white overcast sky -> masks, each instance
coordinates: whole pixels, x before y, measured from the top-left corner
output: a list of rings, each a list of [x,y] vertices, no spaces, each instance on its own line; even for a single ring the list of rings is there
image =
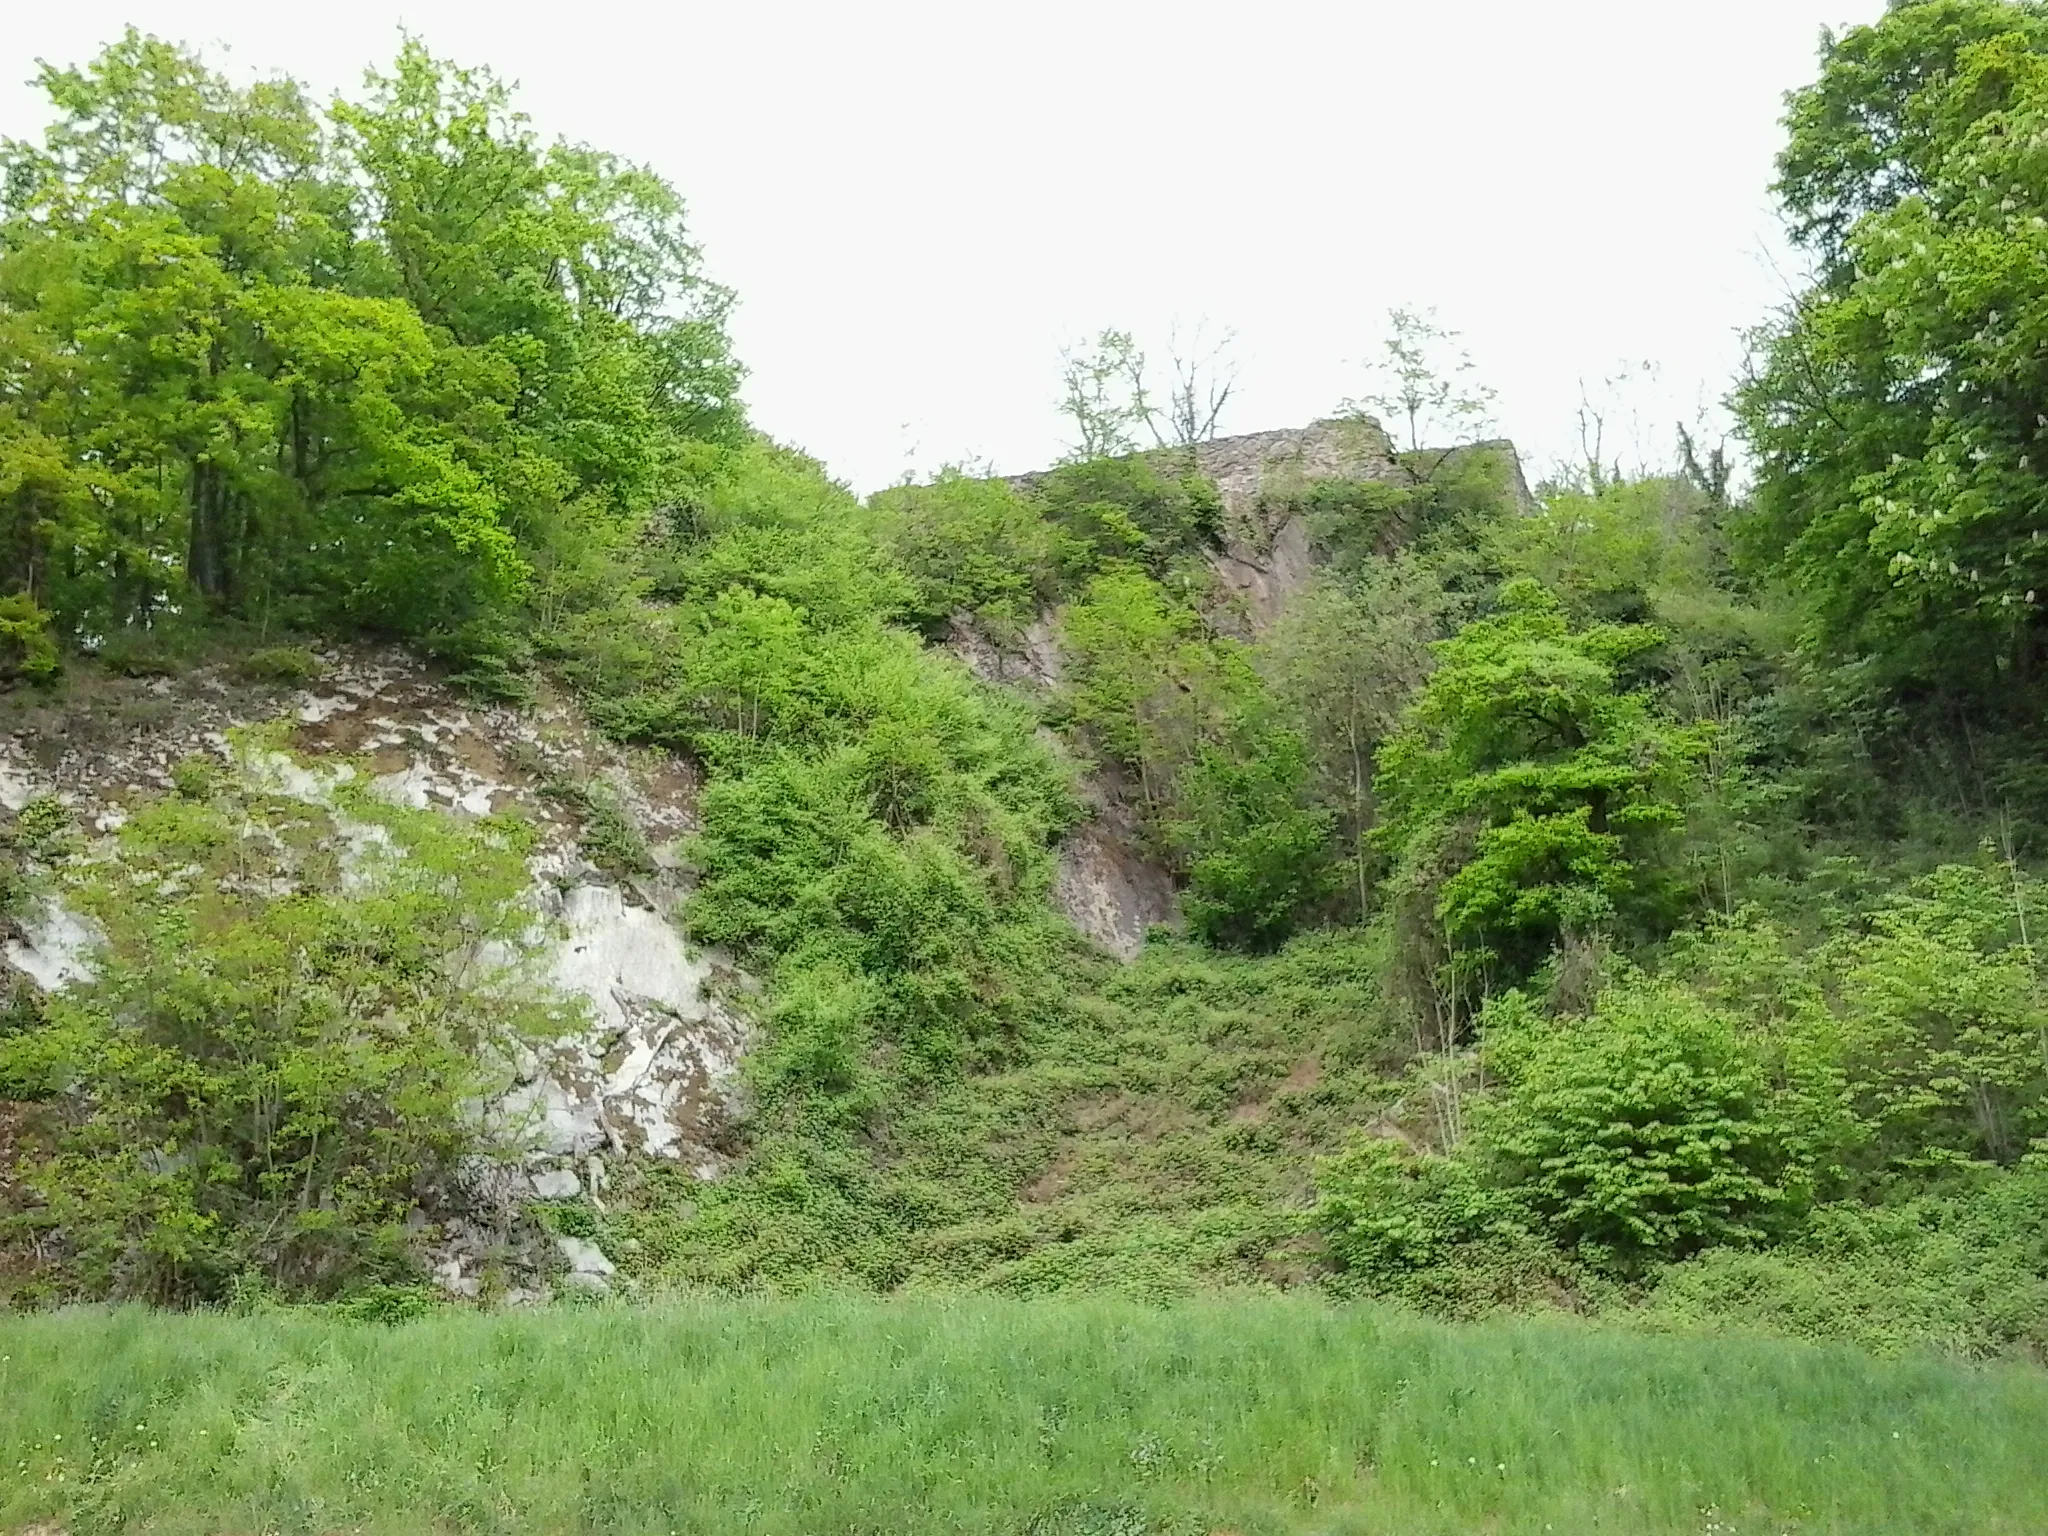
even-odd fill
[[[241,0],[0,0],[0,135],[39,134],[44,107],[25,82],[37,59],[80,62],[127,24],[203,46],[234,71],[296,74],[326,94],[392,54],[402,25],[447,55],[506,75],[541,128],[651,163],[684,191],[712,274],[739,291],[735,329],[754,420],[864,490],[953,460],[1023,471],[1056,456],[1064,434],[1055,408],[1060,347],[1108,325],[1131,328],[1158,353],[1175,324],[1235,330],[1241,380],[1224,431],[1298,425],[1360,391],[1390,305],[1434,306],[1498,392],[1497,422],[1539,470],[1573,449],[1579,389],[1649,361],[1658,373],[1628,390],[1624,454],[1662,457],[1671,420],[1719,399],[1740,357],[1739,333],[1782,297],[1789,270],[1767,196],[1784,92],[1812,77],[1820,28],[1876,18],[1884,0],[1279,0],[1225,5],[1161,0],[1038,0],[1034,3],[807,0],[527,3],[516,0],[351,0],[336,6]]]

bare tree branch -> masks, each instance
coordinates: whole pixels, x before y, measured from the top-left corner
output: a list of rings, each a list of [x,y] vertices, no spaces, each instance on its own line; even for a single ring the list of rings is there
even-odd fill
[[[1174,446],[1188,447],[1215,438],[1221,416],[1236,388],[1237,370],[1231,351],[1235,341],[1235,332],[1226,331],[1212,344],[1206,344],[1200,324],[1184,346],[1177,329],[1168,349],[1173,376],[1166,417]]]

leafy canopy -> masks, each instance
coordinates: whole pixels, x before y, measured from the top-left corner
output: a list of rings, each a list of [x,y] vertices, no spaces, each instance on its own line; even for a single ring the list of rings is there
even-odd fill
[[[1437,665],[1397,732],[1379,749],[1377,791],[1385,815],[1377,836],[1397,861],[1396,892],[1441,927],[1447,960],[1459,975],[1481,985],[1510,984],[1533,971],[1560,938],[1626,923],[1654,929],[1672,918],[1676,896],[1658,863],[1660,844],[1683,823],[1684,792],[1705,740],[1703,727],[1682,727],[1660,714],[1647,693],[1627,687],[1627,670],[1662,641],[1656,629],[1635,625],[1604,625],[1573,631],[1555,595],[1520,578],[1502,589],[1497,614],[1475,621],[1437,647]]]
[[[190,53],[132,30],[88,66],[40,73],[57,118],[40,146],[8,140],[0,154],[0,585],[51,612],[66,639],[89,645],[195,600],[267,624],[341,624],[411,636],[457,657],[508,656],[520,631],[574,599],[595,553],[618,545],[667,491],[690,441],[730,438],[740,429],[720,291],[702,281],[675,193],[652,174],[578,145],[541,145],[490,74],[449,66],[408,40],[390,75],[370,75],[363,97],[318,113],[290,80],[237,86]]]
[[[1816,641],[1829,650],[1882,657],[1893,676],[1986,692],[2036,673],[2048,590],[2048,500],[2044,500],[2048,339],[2038,281],[2048,239],[2048,12],[2030,0],[1928,0],[1892,7],[1880,22],[1853,30],[1830,46],[1819,82],[1793,97],[1780,190],[1796,233],[1814,253],[1819,277],[1759,338],[1752,374],[1737,394],[1743,423],[1758,460],[1758,486],[1747,535],[1754,557],[1810,596]]]

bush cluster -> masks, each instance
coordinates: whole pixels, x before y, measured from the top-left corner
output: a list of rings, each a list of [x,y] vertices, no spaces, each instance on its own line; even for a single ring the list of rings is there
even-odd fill
[[[0,1080],[10,1098],[41,1102],[50,1134],[17,1175],[29,1199],[7,1221],[65,1259],[53,1292],[183,1304],[221,1301],[253,1290],[290,1299],[328,1299],[417,1277],[420,1246],[407,1218],[448,1183],[459,1159],[489,1149],[473,1108],[490,1069],[545,1012],[526,987],[454,958],[496,941],[514,954],[525,939],[525,834],[513,824],[464,827],[433,813],[404,811],[340,791],[336,814],[382,830],[340,861],[316,850],[334,836],[328,813],[247,788],[236,775],[181,773],[179,793],[143,807],[122,826],[113,855],[89,859],[45,836],[31,840],[43,881],[102,934],[93,979],[53,994],[0,1038]]]

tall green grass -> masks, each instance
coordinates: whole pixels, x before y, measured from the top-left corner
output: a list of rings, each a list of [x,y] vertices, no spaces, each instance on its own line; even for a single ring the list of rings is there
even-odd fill
[[[69,1532],[238,1533],[417,1532],[830,1533],[1015,1532],[1046,1536],[1135,1536],[1149,1532],[1451,1533],[2011,1533],[2048,1531],[2048,1377],[2031,1368],[1878,1360],[1839,1347],[1621,1334],[1551,1319],[1463,1327],[1302,1299],[1220,1299],[1161,1309],[1101,1298],[1033,1302],[810,1299],[435,1315],[394,1327],[299,1313],[240,1316],[76,1311],[0,1321],[0,1531],[48,1521]]]

